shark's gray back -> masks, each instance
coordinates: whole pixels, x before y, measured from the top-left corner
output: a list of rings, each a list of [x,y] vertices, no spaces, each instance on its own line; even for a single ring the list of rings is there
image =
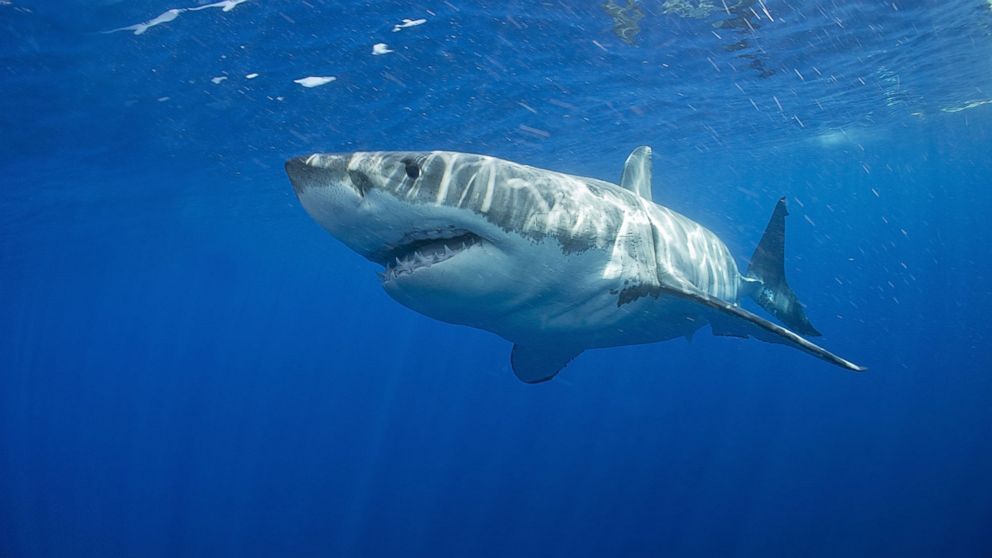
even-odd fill
[[[606,182],[573,176],[519,164],[484,155],[439,151],[426,152],[386,152],[361,154],[363,160],[353,162],[349,165],[367,172],[383,172],[392,186],[392,194],[410,202],[442,205],[472,210],[499,227],[537,241],[554,238],[566,252],[578,252],[596,247],[603,248],[612,242],[622,221],[625,208],[636,202],[636,196]],[[394,163],[397,159],[413,161],[419,168],[419,180],[405,180],[403,166]]]

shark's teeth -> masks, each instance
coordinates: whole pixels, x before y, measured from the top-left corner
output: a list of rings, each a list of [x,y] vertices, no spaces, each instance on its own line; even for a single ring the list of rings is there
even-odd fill
[[[461,230],[451,229],[436,229],[428,231],[416,231],[405,235],[395,248],[391,246],[392,263],[386,262],[386,268],[381,278],[385,282],[416,272],[452,258],[480,241],[479,237]]]

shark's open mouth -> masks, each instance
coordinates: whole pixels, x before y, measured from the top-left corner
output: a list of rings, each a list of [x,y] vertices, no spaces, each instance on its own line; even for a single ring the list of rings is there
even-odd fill
[[[467,231],[458,229],[445,230],[419,231],[407,234],[398,244],[387,248],[386,254],[380,263],[385,264],[385,270],[381,277],[386,282],[411,274],[452,258],[482,241],[480,237]]]

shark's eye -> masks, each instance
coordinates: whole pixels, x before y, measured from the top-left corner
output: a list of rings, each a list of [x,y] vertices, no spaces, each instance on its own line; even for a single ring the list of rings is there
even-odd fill
[[[405,165],[405,171],[408,177],[412,179],[417,179],[420,174],[420,169],[416,162],[409,159],[403,161]]]

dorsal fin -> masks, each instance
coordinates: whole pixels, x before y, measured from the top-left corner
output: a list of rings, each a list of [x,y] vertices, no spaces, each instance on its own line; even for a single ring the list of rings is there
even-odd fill
[[[652,201],[651,179],[652,169],[651,157],[652,151],[650,147],[646,146],[641,146],[632,151],[626,161],[623,172],[620,186],[635,193],[649,201]]]

